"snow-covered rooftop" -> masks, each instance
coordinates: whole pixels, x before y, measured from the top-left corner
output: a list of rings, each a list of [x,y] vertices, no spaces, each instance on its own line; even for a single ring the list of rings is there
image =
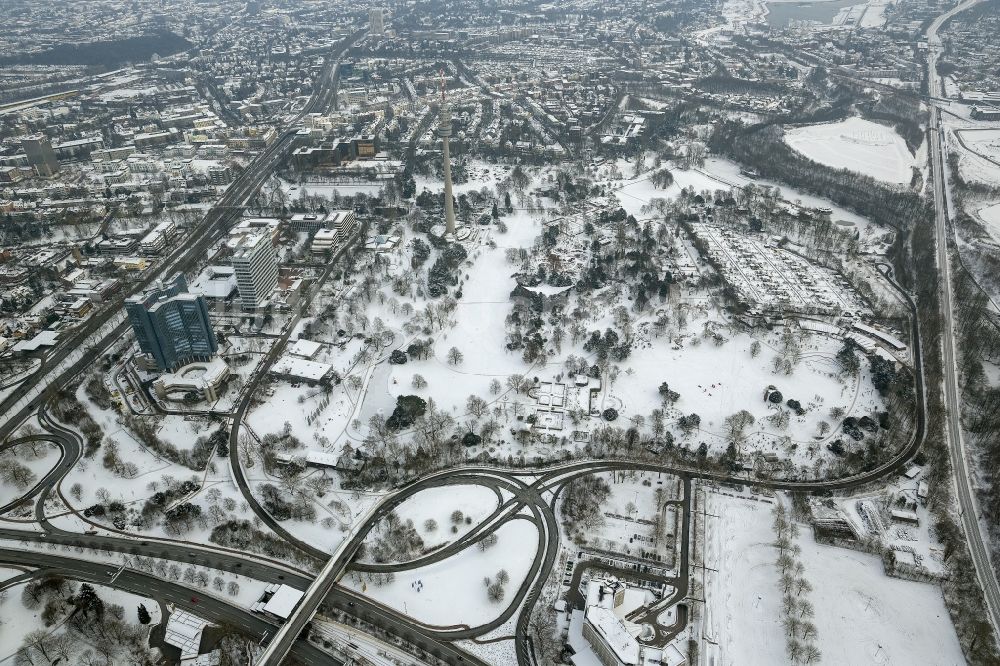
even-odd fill
[[[587,608],[586,619],[593,625],[605,642],[614,652],[622,664],[638,664],[640,656],[639,644],[628,632],[622,622],[613,611],[598,605]]]
[[[332,372],[333,368],[330,364],[315,362],[292,356],[284,356],[275,363],[271,371],[275,374],[312,381],[318,381],[322,379]]]
[[[303,596],[303,592],[285,585],[280,585],[271,598],[265,605],[263,610],[268,613],[286,619],[290,616],[295,607]]]
[[[289,353],[296,356],[308,359],[312,359],[322,347],[321,343],[303,339],[298,339],[289,348]]]
[[[170,614],[165,631],[164,642],[180,649],[182,659],[198,655],[203,629],[209,622],[183,610],[177,608]]]

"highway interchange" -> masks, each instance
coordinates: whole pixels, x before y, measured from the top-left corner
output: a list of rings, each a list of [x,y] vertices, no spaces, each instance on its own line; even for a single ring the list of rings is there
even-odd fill
[[[84,445],[78,433],[53,419],[48,408],[58,389],[67,385],[126,333],[127,323],[117,321],[121,300],[104,308],[56,347],[18,393],[0,402],[0,438],[9,438],[25,420],[36,414],[45,433],[9,439],[5,447],[30,441],[50,443],[60,448],[60,461],[16,503],[34,501],[36,520],[42,530],[1,528],[0,535],[10,545],[35,543],[190,562],[264,581],[284,582],[304,590],[318,586],[322,590],[283,635],[286,645],[274,649],[306,665],[342,663],[300,636],[314,613],[337,611],[358,618],[447,663],[486,664],[451,642],[487,634],[516,616],[515,648],[520,666],[535,664],[527,634],[531,614],[553,569],[559,549],[560,530],[555,511],[556,498],[565,484],[578,476],[610,471],[641,470],[669,474],[683,479],[685,487],[680,580],[686,582],[692,480],[731,483],[746,483],[746,476],[728,474],[694,464],[659,464],[603,460],[582,460],[527,470],[507,470],[484,466],[464,466],[429,474],[392,491],[356,526],[334,558],[289,533],[254,499],[238,459],[238,432],[260,378],[281,351],[295,323],[290,324],[241,398],[230,431],[230,461],[240,490],[260,519],[279,535],[319,562],[330,559],[319,578],[312,572],[263,557],[218,547],[159,539],[74,533],[54,526],[45,516],[45,501],[81,457]],[[485,626],[439,628],[424,625],[337,584],[346,571],[395,572],[439,562],[478,542],[511,520],[530,520],[538,531],[537,553],[528,573],[502,612]],[[490,516],[456,541],[431,554],[404,564],[377,564],[352,561],[371,529],[392,510],[424,489],[459,484],[478,484],[509,495]],[[162,579],[126,566],[40,551],[37,547],[0,547],[0,563],[32,566],[75,579],[110,585],[189,610],[208,620],[242,628],[252,638],[266,641],[283,632],[277,622],[183,584]],[[242,206],[287,157],[294,144],[294,130],[285,131],[239,176],[218,203],[162,264],[134,284],[134,293],[166,274],[192,270],[241,214]],[[961,517],[995,626],[1000,626],[1000,593],[978,522],[976,502],[962,442],[953,333],[948,326],[943,343],[949,440]],[[925,436],[925,392],[917,316],[911,317],[919,412],[910,444],[876,468],[848,477],[826,481],[754,480],[756,487],[813,492],[848,490],[888,476],[902,469],[919,449]],[[939,109],[931,104],[931,150],[942,301],[946,322],[952,310],[947,245],[948,222]],[[360,32],[350,37],[339,55],[326,64],[316,93],[302,113],[332,107],[335,99],[337,62],[360,37]],[[977,2],[973,0],[955,8],[932,23],[927,32],[933,54],[937,30],[947,19]],[[310,288],[310,294],[317,293],[333,268],[333,261]],[[939,88],[932,57],[930,69],[931,95]],[[909,295],[901,290],[915,316],[916,307]],[[15,503],[8,503],[0,512],[10,511]]]

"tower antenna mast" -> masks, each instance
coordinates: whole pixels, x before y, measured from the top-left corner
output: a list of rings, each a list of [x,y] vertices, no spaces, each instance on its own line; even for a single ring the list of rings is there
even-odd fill
[[[444,71],[442,67],[439,72],[441,95],[441,105],[438,131],[442,141],[445,211],[446,234],[453,236],[456,231],[450,161],[449,139],[452,133],[451,117],[446,98]]]

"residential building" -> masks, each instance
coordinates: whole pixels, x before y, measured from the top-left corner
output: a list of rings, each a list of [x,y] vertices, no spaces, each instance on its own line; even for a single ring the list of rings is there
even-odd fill
[[[384,14],[382,8],[373,8],[369,10],[370,34],[375,35],[384,35]]]
[[[141,350],[162,371],[172,371],[192,361],[208,361],[218,349],[204,297],[188,293],[186,279],[182,273],[177,273],[166,283],[161,283],[141,294],[127,299],[125,305],[128,316]]]
[[[322,228],[317,231],[313,238],[310,251],[315,254],[321,254],[341,248],[355,232],[359,225],[356,215],[353,211],[342,210],[331,212],[327,215]]]
[[[39,177],[50,177],[59,172],[59,163],[50,141],[46,136],[39,134],[24,138],[22,143],[29,165],[33,167]]]
[[[160,252],[166,247],[166,243],[171,239],[175,232],[176,228],[172,221],[167,220],[159,224],[141,239],[139,246],[144,255],[154,255]]]

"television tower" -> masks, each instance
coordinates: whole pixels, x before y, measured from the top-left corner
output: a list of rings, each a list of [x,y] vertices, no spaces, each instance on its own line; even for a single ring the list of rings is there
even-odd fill
[[[445,212],[446,234],[454,235],[456,231],[450,164],[449,139],[452,133],[452,127],[450,111],[446,98],[444,73],[443,69],[439,71],[441,94],[441,106],[439,116],[438,133],[442,140],[444,181]]]

